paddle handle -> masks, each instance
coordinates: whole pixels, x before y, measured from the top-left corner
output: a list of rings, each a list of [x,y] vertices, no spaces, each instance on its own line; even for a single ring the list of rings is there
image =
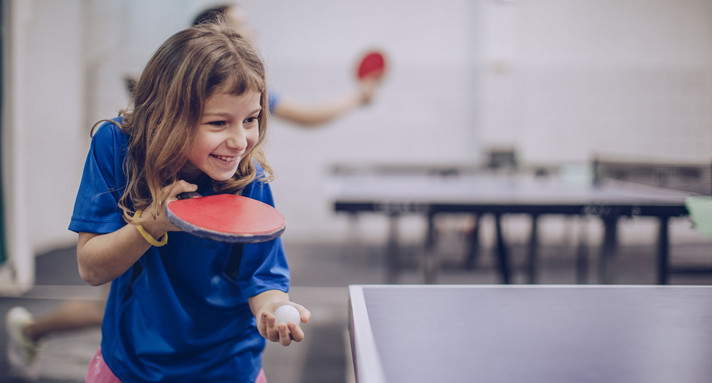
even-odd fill
[[[185,192],[177,195],[176,198],[180,200],[185,199],[195,198],[202,197],[202,195],[196,192]]]

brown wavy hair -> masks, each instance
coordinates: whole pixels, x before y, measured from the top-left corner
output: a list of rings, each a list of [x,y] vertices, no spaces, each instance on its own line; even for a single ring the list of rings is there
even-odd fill
[[[249,43],[230,27],[226,20],[219,20],[215,23],[203,24],[176,33],[163,43],[148,62],[135,87],[135,97],[132,109],[121,111],[124,119],[119,127],[130,137],[126,165],[128,183],[119,203],[127,222],[133,222],[133,211],[147,208],[154,200],[163,205],[167,196],[161,195],[161,188],[179,180],[179,173],[187,161],[187,154],[194,142],[207,99],[214,94],[223,93],[240,96],[249,91],[260,91],[262,111],[259,116],[259,139],[253,148],[242,159],[234,176],[226,181],[211,181],[215,192],[237,194],[258,176],[254,161],[258,162],[264,171],[260,179],[265,182],[271,181],[272,170],[266,162],[262,147],[267,131],[268,106],[264,65],[256,51]]]

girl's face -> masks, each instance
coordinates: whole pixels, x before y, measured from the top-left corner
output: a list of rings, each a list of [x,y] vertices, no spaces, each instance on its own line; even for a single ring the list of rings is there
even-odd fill
[[[255,91],[249,91],[239,96],[222,93],[217,93],[208,98],[195,140],[188,154],[188,162],[181,173],[189,181],[194,181],[204,174],[216,181],[225,181],[234,176],[241,160],[255,145],[259,137],[259,118],[261,111],[260,98],[262,93]]]

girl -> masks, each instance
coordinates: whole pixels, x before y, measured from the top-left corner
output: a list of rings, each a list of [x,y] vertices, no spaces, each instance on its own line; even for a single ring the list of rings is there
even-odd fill
[[[164,206],[182,192],[196,191],[203,195],[219,193],[236,193],[274,205],[268,182],[271,170],[265,161],[261,146],[267,132],[267,98],[264,66],[252,47],[225,22],[191,27],[172,36],[155,52],[137,83],[133,110],[121,113],[118,118],[106,122],[94,133],[69,229],[78,232],[77,255],[80,276],[92,286],[112,282],[102,326],[102,343],[87,373],[87,382],[227,381],[238,382],[266,381],[260,364],[265,338],[285,345],[304,339],[304,334],[297,324],[275,324],[274,310],[284,303],[297,307],[302,322],[307,323],[311,314],[303,307],[289,301],[289,271],[281,239],[246,245],[232,245],[199,238],[183,232],[167,219]],[[232,270],[233,260],[239,259],[239,267]]]

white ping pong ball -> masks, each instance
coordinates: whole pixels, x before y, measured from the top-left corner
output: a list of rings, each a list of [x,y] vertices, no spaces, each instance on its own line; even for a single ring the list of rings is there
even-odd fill
[[[280,306],[275,310],[274,314],[276,318],[276,323],[284,323],[286,324],[291,322],[299,326],[300,322],[300,314],[298,310],[294,307],[290,305],[286,304],[281,306]]]

